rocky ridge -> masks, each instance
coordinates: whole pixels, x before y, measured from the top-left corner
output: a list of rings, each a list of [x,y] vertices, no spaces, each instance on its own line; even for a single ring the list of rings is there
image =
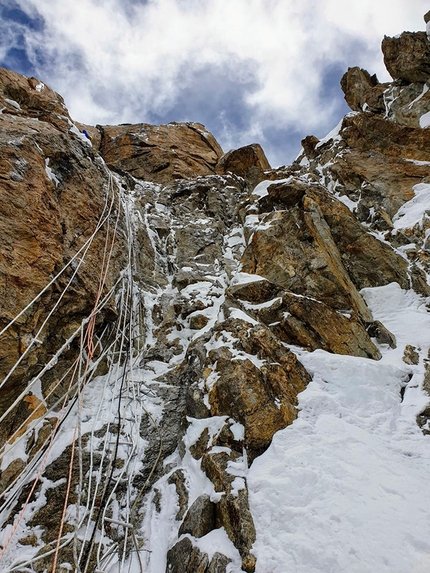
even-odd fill
[[[382,345],[396,346],[396,339],[382,323],[374,320],[360,290],[395,283],[429,297],[426,274],[429,270],[427,195],[430,188],[430,74],[430,55],[427,34],[406,32],[399,37],[383,39],[384,60],[394,82],[382,84],[365,70],[350,68],[340,82],[352,111],[325,140],[307,136],[298,159],[290,166],[272,170],[258,143],[224,154],[214,137],[200,124],[89,126],[72,122],[61,97],[38,80],[0,70],[0,222],[3,240],[0,250],[1,491],[1,558],[9,571],[107,571],[116,563],[129,563],[136,571],[196,573],[254,572],[257,562],[252,550],[256,534],[249,503],[246,476],[249,465],[268,448],[274,434],[297,418],[298,395],[312,379],[299,359],[297,349],[318,350],[379,360]],[[416,348],[405,349],[405,362],[415,360]],[[426,409],[417,422],[425,428],[429,414]],[[423,205],[417,218],[409,207],[417,203]]]

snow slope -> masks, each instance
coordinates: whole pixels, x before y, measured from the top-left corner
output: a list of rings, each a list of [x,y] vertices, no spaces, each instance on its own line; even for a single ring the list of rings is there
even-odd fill
[[[424,436],[414,420],[429,401],[420,388],[424,373],[423,356],[427,357],[429,342],[430,316],[421,297],[411,291],[404,291],[395,283],[386,286],[364,290],[363,294],[375,317],[383,322],[397,337],[397,349],[381,348],[384,357],[379,361],[330,354],[320,350],[311,353],[301,352],[301,360],[314,379],[300,396],[300,415],[293,424],[275,435],[271,446],[251,467],[248,477],[251,507],[257,531],[254,553],[257,557],[257,573],[383,573],[424,573],[430,571],[430,436]],[[421,347],[419,366],[410,366],[401,361],[405,343]],[[403,399],[401,389],[406,386]]]

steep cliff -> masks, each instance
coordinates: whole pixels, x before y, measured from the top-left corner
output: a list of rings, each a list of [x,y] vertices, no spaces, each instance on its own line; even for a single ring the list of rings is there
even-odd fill
[[[406,386],[429,388],[424,346],[417,348],[406,338],[396,350],[396,337],[371,309],[377,292],[407,292],[424,303],[429,294],[430,148],[430,49],[426,33],[408,33],[383,40],[384,60],[394,82],[382,84],[365,70],[350,68],[340,83],[352,110],[326,138],[305,137],[300,155],[291,166],[272,170],[258,143],[225,153],[202,124],[87,126],[72,121],[61,97],[40,81],[0,69],[0,421],[1,559],[4,571],[148,571],[154,573],[209,573],[282,571],[282,561],[270,566],[259,559],[265,529],[255,525],[254,507],[259,511],[258,486],[254,487],[250,504],[247,477],[280,429],[297,426],[298,395],[319,378],[312,357],[324,356],[325,363],[359,365],[375,379],[386,372],[386,357],[399,352],[414,371],[393,370],[391,377],[403,388],[396,399],[403,400]],[[421,394],[420,411],[411,414],[420,440],[426,440],[428,416],[425,394]]]

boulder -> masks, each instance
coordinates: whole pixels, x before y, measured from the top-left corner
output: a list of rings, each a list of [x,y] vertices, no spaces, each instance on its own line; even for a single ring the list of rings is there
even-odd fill
[[[187,533],[197,538],[202,537],[214,529],[215,529],[215,504],[211,501],[210,496],[206,494],[202,494],[195,500],[188,510],[179,530],[179,536]]]
[[[340,84],[345,96],[346,102],[353,111],[362,111],[366,103],[369,108],[368,99],[373,99],[372,111],[376,109],[385,109],[381,92],[379,98],[375,98],[373,91],[378,82],[376,75],[370,76],[368,71],[358,67],[352,67],[345,73],[341,79]],[[378,99],[383,101],[378,101]]]
[[[394,349],[397,345],[395,336],[379,321],[375,320],[367,325],[367,331],[370,337],[374,337],[379,344],[386,344]]]
[[[255,325],[238,318],[231,318],[215,327],[214,337],[218,339],[217,348],[209,351],[208,356],[209,361],[207,373],[216,372],[217,379],[209,392],[211,415],[226,415],[241,423],[245,429],[244,444],[251,460],[265,450],[270,443],[274,433],[292,423],[297,416],[297,394],[302,391],[310,380],[310,376],[294,354],[285,348],[281,342],[263,325]]]
[[[409,83],[419,82],[424,83],[430,78],[430,44],[425,32],[405,32],[397,37],[389,37],[385,36],[382,42],[382,49],[386,68],[394,80],[400,80]]]
[[[187,537],[185,537],[178,542],[167,552],[167,560],[166,573],[206,573],[209,562],[207,554],[201,552],[197,547],[193,546],[192,541]]]
[[[265,178],[264,172],[271,169],[271,167],[263,150],[259,144],[255,143],[235,150],[231,150],[222,156],[219,160],[216,168],[217,172],[221,174],[232,173],[244,178],[250,183],[251,187],[254,187]]]
[[[192,542],[188,537],[184,537],[173,546],[167,553],[167,562],[166,573],[226,573],[227,567],[231,560],[219,552],[215,552],[210,562],[207,555],[201,552],[197,547],[193,546]]]
[[[405,363],[409,365],[418,365],[419,363],[419,353],[416,348],[412,345],[406,345],[404,351],[403,358],[402,358]]]
[[[304,152],[307,157],[312,157],[312,158],[318,155],[318,150],[317,152],[316,147],[320,141],[316,136],[312,135],[309,135],[300,141]],[[283,177],[281,176],[278,178],[280,179]]]

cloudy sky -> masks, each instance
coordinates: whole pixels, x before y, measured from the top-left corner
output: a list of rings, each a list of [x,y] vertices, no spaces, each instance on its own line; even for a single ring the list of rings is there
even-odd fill
[[[35,76],[63,95],[73,119],[90,124],[106,124],[147,122],[157,124],[172,121],[199,121],[216,136],[225,151],[254,142],[262,144],[273,167],[290,163],[299,152],[301,139],[309,133],[323,137],[347,111],[338,82],[348,66],[359,65],[378,75],[381,82],[390,79],[383,65],[380,43],[384,35],[395,35],[405,30],[425,30],[423,15],[430,7],[427,0],[232,0],[0,0],[0,65],[30,76]]]

